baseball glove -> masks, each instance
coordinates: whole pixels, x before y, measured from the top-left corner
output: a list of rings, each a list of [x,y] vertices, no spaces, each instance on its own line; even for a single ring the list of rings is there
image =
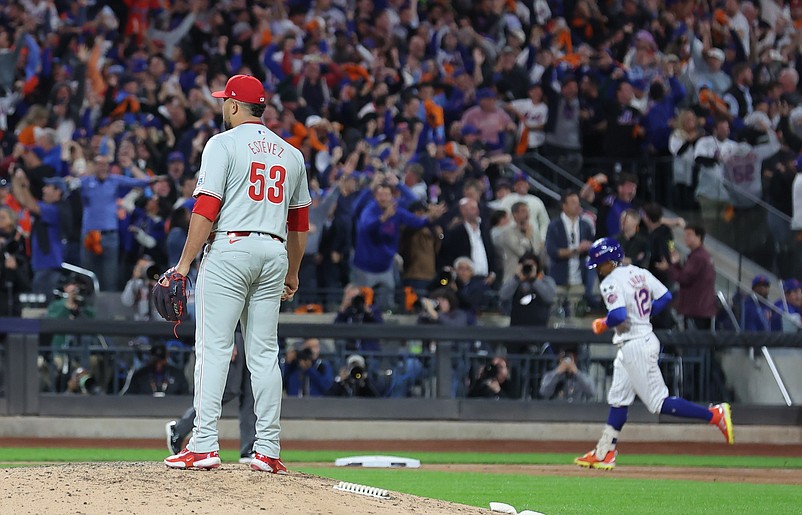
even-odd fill
[[[186,312],[187,297],[186,292],[187,282],[187,278],[183,275],[171,268],[162,275],[152,290],[152,298],[154,306],[160,315],[167,321],[178,322],[183,318]]]

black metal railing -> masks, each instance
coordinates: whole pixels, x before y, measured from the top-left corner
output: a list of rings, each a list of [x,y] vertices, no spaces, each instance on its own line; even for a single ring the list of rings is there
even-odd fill
[[[335,340],[334,347],[323,354],[337,370],[353,352],[364,356],[383,395],[394,397],[412,396],[422,398],[452,399],[465,397],[470,378],[500,350],[504,348],[511,372],[512,390],[518,400],[538,399],[537,391],[543,374],[556,364],[556,349],[569,348],[577,352],[580,368],[591,372],[597,384],[597,400],[601,401],[612,369],[613,348],[609,347],[601,356],[588,350],[592,344],[609,344],[610,335],[594,335],[590,330],[562,329],[475,327],[455,328],[442,326],[279,324],[279,335],[281,339],[318,337]],[[0,319],[0,330],[10,334],[1,354],[5,379],[0,389],[5,392],[5,409],[8,414],[36,414],[41,398],[57,392],[53,385],[66,363],[67,372],[78,366],[99,369],[98,380],[105,385],[99,392],[106,396],[120,394],[123,377],[146,352],[148,343],[128,344],[136,338],[149,338],[154,341],[171,339],[172,325],[162,322],[149,323],[108,321]],[[802,337],[792,334],[770,333],[762,334],[689,332],[679,333],[657,331],[665,350],[661,364],[672,394],[706,402],[718,396],[714,382],[715,351],[740,347],[802,347]],[[179,344],[167,347],[175,363],[185,365],[192,351],[188,344],[194,336],[194,324],[186,323],[178,327]],[[394,374],[400,374],[399,364],[412,359],[418,372],[400,390]],[[42,345],[49,335],[73,334],[80,347],[55,348],[50,344]],[[353,341],[376,338],[382,345],[381,351],[366,351],[355,348]]]

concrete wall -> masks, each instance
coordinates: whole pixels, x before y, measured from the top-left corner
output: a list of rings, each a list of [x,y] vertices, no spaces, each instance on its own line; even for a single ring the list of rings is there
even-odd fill
[[[288,440],[504,440],[596,441],[603,424],[603,420],[593,423],[486,422],[417,421],[325,420],[287,420],[282,422],[282,438]],[[0,438],[97,438],[102,446],[102,439],[164,439],[165,418],[90,418],[0,417]],[[641,442],[656,441],[721,443],[722,437],[716,429],[704,423],[681,424],[677,423],[634,423],[626,425],[626,441]],[[736,443],[791,444],[802,444],[802,428],[795,426],[736,426]],[[239,439],[237,420],[224,418],[219,425],[221,439]]]
[[[759,349],[755,349],[753,358],[747,349],[732,349],[721,353],[721,365],[726,377],[738,379],[729,385],[734,389],[736,402],[743,403],[786,406],[768,363]],[[802,350],[798,349],[774,348],[769,352],[794,405],[802,403]]]

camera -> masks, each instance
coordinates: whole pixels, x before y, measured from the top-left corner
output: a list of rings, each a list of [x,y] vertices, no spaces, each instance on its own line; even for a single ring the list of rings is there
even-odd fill
[[[449,268],[445,268],[440,271],[437,280],[437,284],[442,287],[443,286],[447,286],[454,281],[455,277],[454,276],[454,272]]]
[[[161,275],[160,270],[158,266],[154,264],[149,266],[144,272],[144,277],[141,278],[148,280],[157,281]]]
[[[532,274],[534,270],[534,265],[529,263],[522,265],[522,271],[523,275],[528,276]]]
[[[495,378],[498,372],[498,366],[493,363],[489,363],[484,366],[481,374],[483,378]]]
[[[356,366],[352,367],[349,373],[350,379],[355,382],[359,382],[364,381],[365,377],[365,369],[357,364]]]
[[[366,303],[363,295],[357,295],[352,299],[351,306],[355,311],[360,312],[364,311]]]
[[[20,246],[19,241],[12,237],[6,241],[4,245],[0,244],[0,255],[5,254],[9,254],[14,255],[20,250]]]
[[[67,385],[68,391],[75,393],[80,393],[86,395],[96,395],[101,393],[101,389],[96,380],[86,369],[79,367],[73,371]]]
[[[300,361],[313,361],[313,354],[311,349],[307,348],[302,348],[304,349],[299,350],[297,354],[297,360]]]

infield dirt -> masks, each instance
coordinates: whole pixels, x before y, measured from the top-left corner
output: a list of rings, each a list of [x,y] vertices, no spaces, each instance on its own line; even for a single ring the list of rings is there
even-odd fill
[[[263,513],[274,514],[322,514],[341,515],[364,514],[378,515],[401,514],[463,515],[488,514],[489,510],[391,492],[392,499],[380,499],[333,490],[336,481],[296,472],[281,476],[250,471],[246,465],[225,464],[219,469],[211,471],[168,470],[160,463],[118,463],[89,463],[10,468],[0,470],[0,484],[4,485],[0,504],[0,514],[84,514],[89,515],[129,513],[156,515],[167,513],[223,515]]]

